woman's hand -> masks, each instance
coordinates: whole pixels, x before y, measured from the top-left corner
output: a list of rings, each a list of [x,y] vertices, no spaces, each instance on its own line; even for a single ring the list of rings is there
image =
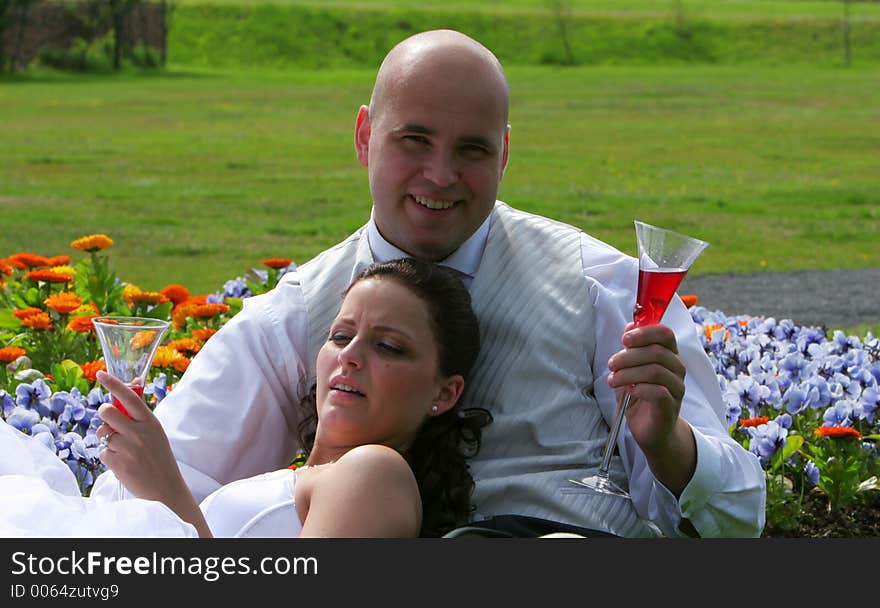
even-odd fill
[[[135,496],[143,499],[160,501],[173,510],[182,519],[194,525],[202,537],[210,537],[210,532],[199,507],[183,478],[175,459],[166,435],[159,421],[140,396],[120,380],[103,371],[98,371],[97,380],[121,402],[128,415],[123,413],[113,405],[104,403],[97,412],[104,422],[95,434],[107,444],[100,454],[100,460],[112,470],[121,483]]]

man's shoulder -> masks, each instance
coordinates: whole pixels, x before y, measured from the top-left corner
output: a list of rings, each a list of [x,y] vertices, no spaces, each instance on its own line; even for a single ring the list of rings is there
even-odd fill
[[[365,237],[365,227],[364,225],[342,241],[320,252],[303,264],[298,267],[299,273],[308,272],[315,268],[320,268],[330,260],[352,247],[356,247],[360,239]]]
[[[582,229],[568,223],[535,213],[514,207],[505,202],[498,200],[495,207],[496,214],[504,220],[516,222],[522,222],[524,226],[535,228],[554,228],[579,233],[583,233]]]

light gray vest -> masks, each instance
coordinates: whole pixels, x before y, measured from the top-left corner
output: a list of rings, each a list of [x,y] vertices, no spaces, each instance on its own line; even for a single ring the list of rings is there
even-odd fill
[[[594,315],[581,260],[580,231],[568,225],[519,211],[497,202],[486,246],[470,291],[480,325],[482,348],[465,391],[463,407],[484,407],[493,413],[494,421],[484,431],[481,452],[469,463],[476,485],[474,494],[475,520],[507,513],[538,517],[611,532],[626,537],[656,537],[655,528],[640,519],[629,500],[601,497],[588,490],[571,492],[570,478],[579,478],[596,472],[609,430],[593,395]],[[340,305],[342,292],[359,271],[374,261],[363,228],[343,242],[298,268],[309,313],[310,387],[315,379],[314,362]],[[611,475],[619,484],[627,482],[618,456],[611,463]]]

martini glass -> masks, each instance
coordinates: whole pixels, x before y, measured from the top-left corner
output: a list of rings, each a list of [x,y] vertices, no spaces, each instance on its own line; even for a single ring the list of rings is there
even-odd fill
[[[635,221],[639,258],[638,286],[633,318],[636,327],[658,324],[675,292],[692,264],[708,245],[707,242],[641,222]],[[596,474],[580,479],[570,479],[571,483],[588,488],[601,493],[630,498],[629,493],[610,479],[609,472],[610,463],[627,409],[632,398],[631,392],[626,392],[605,446],[602,460]]]
[[[92,319],[103,353],[108,373],[120,379],[142,398],[147,376],[157,349],[163,337],[170,325],[170,321],[148,318],[124,316],[103,316]],[[113,405],[126,416],[130,417],[124,405],[113,395]],[[117,499],[121,501],[124,497],[123,485],[118,483]]]
[[[108,373],[120,379],[142,397],[146,380],[153,358],[162,338],[170,325],[170,321],[141,317],[105,316],[92,319],[102,349]],[[130,417],[122,403],[114,395],[112,404],[125,415]]]

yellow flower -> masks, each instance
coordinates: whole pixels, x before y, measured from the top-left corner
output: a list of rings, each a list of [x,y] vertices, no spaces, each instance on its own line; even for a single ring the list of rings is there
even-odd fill
[[[76,269],[68,265],[59,265],[49,268],[54,272],[60,274],[66,275],[70,277],[75,277],[76,273]]]
[[[71,242],[70,246],[80,251],[91,252],[105,249],[113,245],[113,240],[109,237],[103,234],[92,234],[77,239]]]

